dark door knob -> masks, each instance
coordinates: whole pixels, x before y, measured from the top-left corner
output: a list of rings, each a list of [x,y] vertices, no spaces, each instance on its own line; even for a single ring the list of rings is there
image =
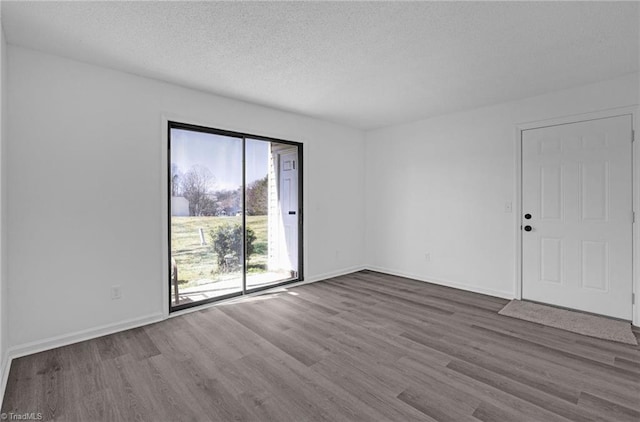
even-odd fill
[[[531,217],[531,214],[527,213],[528,214],[525,214],[524,218],[527,219],[531,219],[532,215]]]
[[[531,231],[532,231],[532,227],[528,225],[524,227],[524,230],[528,232]]]

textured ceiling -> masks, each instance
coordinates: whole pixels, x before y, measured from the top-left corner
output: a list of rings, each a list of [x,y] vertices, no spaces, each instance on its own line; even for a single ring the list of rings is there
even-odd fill
[[[9,43],[166,81],[213,93],[367,129],[407,122],[426,117],[529,96],[639,71],[639,3],[580,2],[406,2],[99,2],[1,2],[3,27]]]

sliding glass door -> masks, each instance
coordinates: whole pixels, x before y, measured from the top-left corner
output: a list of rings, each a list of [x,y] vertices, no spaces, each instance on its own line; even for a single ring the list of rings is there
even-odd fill
[[[301,215],[302,209],[301,156],[302,146],[297,143],[177,123],[169,122],[169,215],[170,309],[173,311],[200,304],[244,294],[282,284],[301,280],[302,244]]]

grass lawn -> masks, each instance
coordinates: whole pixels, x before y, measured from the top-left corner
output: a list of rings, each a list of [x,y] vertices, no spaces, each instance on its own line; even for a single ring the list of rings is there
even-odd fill
[[[219,280],[230,277],[237,277],[238,273],[222,274],[218,273],[216,256],[211,246],[211,240],[209,232],[213,229],[223,224],[241,224],[241,217],[171,217],[171,247],[172,257],[177,261],[179,281],[182,286],[196,285],[198,280]],[[253,230],[256,236],[254,245],[261,253],[254,252],[249,258],[248,269],[249,273],[265,272],[267,263],[267,216],[247,216],[247,226]],[[207,245],[201,245],[199,232],[199,228],[203,229]]]

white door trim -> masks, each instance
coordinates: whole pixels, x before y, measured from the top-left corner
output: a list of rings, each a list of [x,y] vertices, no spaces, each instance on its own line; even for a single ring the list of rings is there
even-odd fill
[[[515,268],[515,286],[514,290],[516,299],[522,299],[522,232],[521,228],[522,222],[522,131],[551,126],[581,122],[625,115],[631,115],[633,128],[636,142],[640,139],[640,127],[639,123],[640,109],[638,105],[628,106],[575,115],[571,115],[537,121],[521,123],[515,126],[515,154],[514,158],[515,164],[515,199],[514,215],[516,263]],[[640,234],[639,223],[633,222],[633,266],[632,270],[633,278],[632,289],[636,299],[632,309],[632,323],[636,326],[640,326],[640,265]],[[640,205],[640,165],[640,150],[634,142],[632,147],[633,155],[632,169],[633,177],[633,196],[632,200],[634,212],[639,215]]]

